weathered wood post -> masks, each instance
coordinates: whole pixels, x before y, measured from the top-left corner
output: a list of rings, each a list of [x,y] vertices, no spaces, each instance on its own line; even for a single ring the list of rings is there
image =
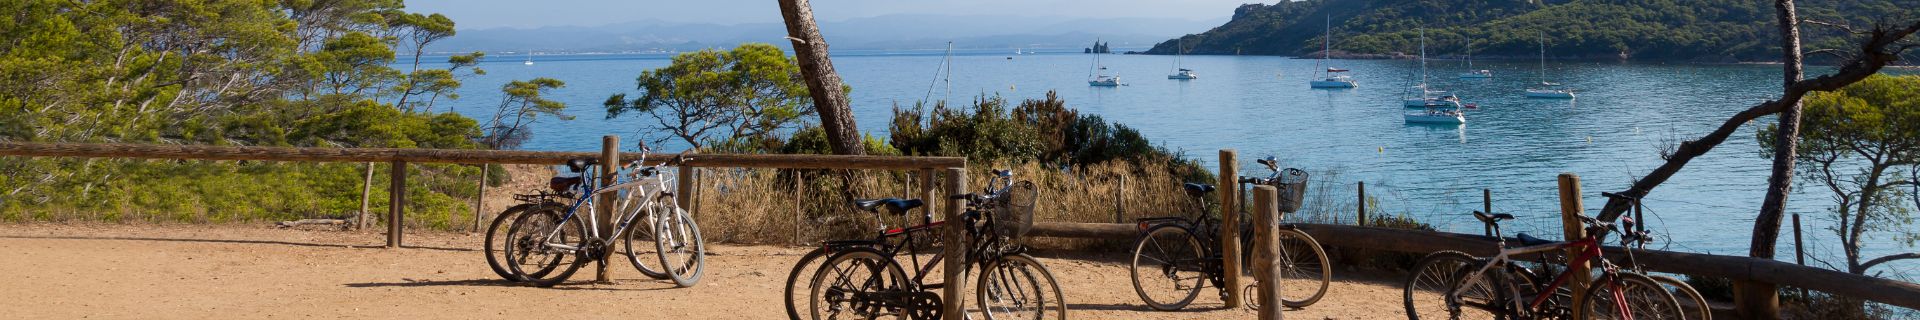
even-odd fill
[[[366,162],[365,175],[363,182],[363,191],[355,229],[365,231],[370,224],[370,219],[369,212],[371,189],[375,168],[374,162]]]
[[[675,194],[676,202],[681,209],[688,212],[689,217],[693,216],[699,188],[699,182],[700,176],[698,167],[682,165],[678,168],[679,175],[676,181]]]
[[[946,221],[943,236],[945,240],[944,254],[948,257],[944,262],[943,284],[961,284],[963,280],[961,276],[964,267],[963,258],[969,242],[965,238],[964,225],[959,222],[965,206],[965,200],[954,198],[952,196],[963,194],[967,188],[966,167],[947,169],[944,222]],[[963,285],[944,285],[941,296],[944,301],[944,320],[965,320],[965,315],[962,306]]]
[[[921,193],[919,197],[924,200],[925,206],[923,210],[928,213],[938,212],[936,206],[941,202],[937,200],[938,190],[936,171],[931,168],[924,168],[920,170],[921,184],[920,182]],[[914,225],[910,217],[907,225]]]
[[[403,244],[404,209],[406,205],[406,186],[407,164],[402,161],[392,161],[390,171],[390,204],[388,221],[387,248],[399,248]]]
[[[1492,214],[1494,213],[1491,208],[1491,202],[1490,189],[1483,189],[1483,213]],[[1494,236],[1491,225],[1483,225],[1484,234],[1488,236]]]
[[[1356,225],[1361,226],[1365,226],[1367,223],[1366,212],[1367,214],[1367,199],[1364,181],[1359,181],[1357,184],[1357,191],[1358,195],[1357,202],[1357,216]]]
[[[1797,265],[1805,266],[1804,255],[1805,257],[1802,239],[1800,216],[1798,213],[1793,213],[1792,216],[1793,232]],[[1808,294],[1806,288],[1800,288],[1799,291],[1802,298],[1806,298]],[[1644,220],[1640,222],[1644,224]]]
[[[1256,275],[1259,285],[1257,297],[1253,297],[1259,304],[1258,319],[1269,320],[1282,319],[1281,281],[1279,275],[1283,272],[1276,260],[1281,251],[1279,237],[1273,230],[1279,226],[1280,215],[1276,201],[1278,197],[1277,189],[1273,186],[1265,185],[1258,185],[1253,188],[1254,201],[1253,205],[1256,236]]]
[[[478,180],[478,184],[477,193],[474,202],[474,211],[472,224],[470,228],[470,232],[477,232],[481,228],[484,212],[484,202],[487,186],[488,175],[490,170],[490,164],[481,164],[482,171]]]
[[[1585,237],[1585,232],[1582,222],[1578,217],[1582,215],[1584,211],[1578,175],[1569,172],[1560,174],[1558,178],[1562,217],[1563,230],[1567,241],[1575,241]],[[1584,293],[1587,285],[1590,281],[1590,263],[1586,265],[1569,265],[1569,271],[1574,276],[1568,286],[1573,292]],[[1578,256],[1581,252],[1576,248],[1569,248],[1567,257],[1571,259]]]
[[[600,159],[600,186],[610,186],[616,182],[619,166],[619,137],[615,135],[604,135]],[[612,233],[612,222],[616,213],[613,205],[617,198],[615,193],[607,193],[600,196],[596,201],[595,209],[598,213],[595,224],[600,236]],[[611,281],[608,269],[608,259],[613,255],[604,255],[596,262],[595,281],[604,283]]]
[[[1124,223],[1125,210],[1126,178],[1126,174],[1120,174],[1117,179],[1117,185],[1114,191],[1114,205],[1115,209],[1114,218],[1114,223]]]
[[[1239,199],[1237,181],[1237,151],[1233,149],[1221,149],[1219,153],[1220,159],[1220,171],[1217,189],[1220,195],[1221,231],[1220,244],[1224,274],[1225,286],[1230,289],[1226,290],[1225,305],[1229,308],[1239,308],[1245,298],[1241,296],[1242,281],[1241,276],[1241,250],[1239,240]]]

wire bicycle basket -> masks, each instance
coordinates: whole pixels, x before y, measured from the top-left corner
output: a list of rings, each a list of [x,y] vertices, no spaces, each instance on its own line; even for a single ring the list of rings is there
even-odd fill
[[[1011,185],[1002,193],[991,201],[993,218],[995,223],[993,232],[1013,240],[1017,240],[1023,237],[1032,227],[1034,206],[1037,199],[1037,188],[1031,181],[1021,181]]]
[[[1263,183],[1274,187],[1278,190],[1276,205],[1279,212],[1290,213],[1296,212],[1300,209],[1309,178],[1308,174],[1302,170],[1294,168],[1287,168],[1278,173],[1274,178],[1267,180]]]

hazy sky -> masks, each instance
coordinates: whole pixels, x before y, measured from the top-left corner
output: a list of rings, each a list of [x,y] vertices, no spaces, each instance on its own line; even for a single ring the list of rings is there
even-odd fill
[[[409,11],[445,14],[456,21],[460,29],[477,29],[507,27],[588,26],[653,19],[677,22],[706,22],[728,24],[781,21],[776,0],[558,0],[538,1],[516,0],[407,0]],[[814,0],[812,5],[818,20],[831,21],[891,14],[946,14],[1081,17],[1151,17],[1193,19],[1226,18],[1240,4],[1259,0]]]

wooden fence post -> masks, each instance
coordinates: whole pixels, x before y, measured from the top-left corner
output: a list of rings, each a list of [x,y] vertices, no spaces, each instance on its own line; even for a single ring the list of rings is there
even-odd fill
[[[484,202],[487,186],[488,175],[490,170],[490,165],[486,164],[480,164],[482,170],[479,178],[477,192],[474,202],[474,206],[473,221],[469,232],[478,232],[481,227],[484,213]]]
[[[1114,223],[1124,223],[1125,210],[1126,178],[1126,174],[1120,174],[1117,179],[1117,186],[1113,193],[1115,210],[1114,217]]]
[[[604,135],[600,158],[600,183],[602,187],[613,185],[616,181],[619,165],[619,137],[615,135]],[[600,236],[612,233],[612,222],[616,214],[613,205],[617,198],[615,193],[607,193],[600,196],[596,201],[597,220],[595,224]],[[604,255],[596,262],[595,281],[603,283],[611,281],[608,269],[609,259],[612,255]]]
[[[366,162],[365,175],[363,182],[363,190],[358,218],[356,222],[356,230],[361,230],[364,232],[370,224],[370,219],[369,212],[371,189],[375,168],[374,162]]]
[[[1575,241],[1585,237],[1585,232],[1582,221],[1577,217],[1583,215],[1584,211],[1581,188],[1579,182],[1579,177],[1573,173],[1563,173],[1558,176],[1559,192],[1561,204],[1563,230],[1567,241]],[[1579,300],[1578,293],[1584,293],[1587,285],[1590,281],[1590,263],[1585,265],[1569,265],[1567,270],[1574,276],[1567,287],[1577,294],[1575,298]],[[1570,259],[1578,256],[1581,252],[1575,248],[1569,248],[1566,256]]]
[[[1490,189],[1483,189],[1483,212],[1489,214],[1494,214],[1493,210],[1491,208],[1491,202]],[[1484,234],[1488,236],[1494,236],[1491,225],[1483,225]]]
[[[1240,307],[1244,299],[1239,288],[1243,287],[1241,279],[1241,250],[1239,240],[1239,199],[1237,181],[1237,151],[1233,149],[1221,149],[1219,153],[1220,159],[1220,171],[1217,189],[1220,195],[1221,230],[1220,243],[1225,284],[1226,288],[1225,305],[1229,308]]]
[[[1805,266],[1804,255],[1805,257],[1803,246],[1801,229],[1800,216],[1798,213],[1793,213],[1792,218],[1796,259],[1796,264],[1798,265]],[[1806,298],[1808,294],[1806,288],[1800,288],[1799,291],[1802,298]],[[1644,221],[1640,222],[1644,224]]]
[[[1357,189],[1358,196],[1357,207],[1357,218],[1356,225],[1361,226],[1365,226],[1367,223],[1366,212],[1367,214],[1367,199],[1364,181],[1359,181]]]
[[[1279,224],[1280,215],[1276,201],[1278,197],[1277,188],[1267,185],[1258,185],[1253,188],[1254,201],[1253,206],[1257,248],[1255,272],[1259,285],[1257,297],[1252,297],[1259,302],[1258,319],[1269,320],[1282,319],[1281,280],[1279,276],[1282,272],[1276,258],[1281,252],[1278,234],[1273,231]]]
[[[947,243],[944,249],[946,257],[944,264],[943,283],[950,284],[943,286],[941,296],[944,301],[944,320],[965,320],[965,315],[962,306],[963,296],[962,274],[964,269],[963,258],[969,242],[965,238],[964,225],[959,222],[966,203],[961,199],[953,199],[952,196],[963,194],[967,188],[966,167],[947,169],[946,191],[942,198],[946,199],[944,218],[947,222],[943,231]]]
[[[920,197],[925,202],[924,212],[930,213],[937,212],[937,206],[942,201],[938,201],[938,186],[936,183],[937,179],[935,170],[931,168],[924,168],[920,170],[920,180],[921,193]],[[914,225],[910,217],[907,225]],[[932,215],[926,215],[931,217]]]
[[[388,224],[387,248],[399,248],[403,244],[404,209],[406,205],[406,187],[407,163],[402,161],[393,161],[390,167],[390,206]]]

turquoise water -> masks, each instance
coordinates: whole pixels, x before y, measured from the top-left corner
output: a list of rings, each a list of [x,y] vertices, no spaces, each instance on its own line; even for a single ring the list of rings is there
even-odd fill
[[[1603,202],[1598,192],[1624,189],[1632,179],[1658,166],[1660,146],[1702,135],[1736,112],[1778,95],[1778,66],[1587,63],[1549,63],[1550,77],[1578,91],[1578,100],[1521,99],[1524,86],[1537,81],[1535,61],[1477,62],[1475,68],[1494,70],[1495,79],[1456,79],[1466,68],[1461,61],[1431,61],[1434,88],[1455,92],[1480,109],[1468,111],[1468,124],[1457,126],[1409,125],[1402,120],[1401,93],[1418,73],[1417,61],[1335,61],[1360,81],[1359,89],[1314,90],[1307,87],[1317,60],[1245,56],[1188,56],[1185,65],[1200,72],[1201,80],[1167,80],[1174,56],[1103,55],[1102,60],[1128,85],[1115,88],[1096,88],[1085,85],[1092,57],[1072,51],[1012,56],[1010,52],[965,52],[954,55],[950,100],[963,102],[985,94],[1017,99],[1037,98],[1054,89],[1071,106],[1135,128],[1156,143],[1212,164],[1220,148],[1238,149],[1243,158],[1274,156],[1333,181],[1314,186],[1351,192],[1355,181],[1364,181],[1385,210],[1408,213],[1446,230],[1477,233],[1480,225],[1463,213],[1480,208],[1480,189],[1491,189],[1497,210],[1522,217],[1507,229],[1552,235],[1559,225],[1555,175],[1566,171],[1582,175],[1590,213]],[[1759,154],[1753,132],[1773,120],[1768,118],[1747,125],[1712,153],[1698,159],[1647,198],[1653,229],[1672,236],[1668,249],[1725,254],[1744,254],[1770,162]],[[498,86],[508,80],[547,76],[570,84],[554,94],[580,118],[572,121],[541,120],[526,150],[597,150],[600,135],[617,134],[632,142],[651,121],[635,117],[607,120],[599,104],[614,92],[633,92],[633,79],[643,70],[667,65],[666,55],[537,56],[535,66],[524,66],[518,57],[483,64],[489,75],[469,78],[461,100],[441,104],[478,118],[499,101]],[[893,104],[909,105],[930,95],[935,101],[947,95],[947,83],[934,83],[941,51],[835,53],[834,64],[853,91],[854,111],[862,131],[883,137]],[[1803,214],[1810,250],[1823,257],[1838,257],[1825,208],[1831,204],[1821,191],[1796,193],[1791,210]],[[1900,249],[1890,237],[1882,237],[1868,251],[1886,253]],[[1781,239],[1782,257],[1792,257],[1791,237]]]

